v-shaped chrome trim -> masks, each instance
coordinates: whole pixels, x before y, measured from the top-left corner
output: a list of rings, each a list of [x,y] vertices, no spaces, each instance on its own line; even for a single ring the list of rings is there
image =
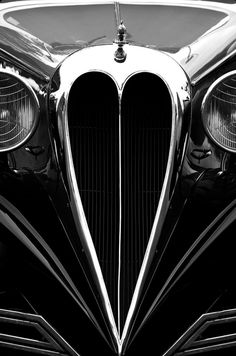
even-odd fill
[[[65,133],[65,150],[66,166],[70,168],[67,171],[67,176],[69,185],[70,195],[70,201],[76,227],[79,235],[81,239],[91,266],[93,273],[97,278],[95,278],[96,283],[104,304],[108,319],[109,320],[113,335],[119,346],[119,336],[111,306],[105,283],[97,255],[92,238],[87,222],[84,212],[81,199],[77,185],[73,161],[70,144],[68,125],[67,114],[66,112],[63,129]]]
[[[178,98],[181,93],[180,91],[173,91],[165,77],[161,77],[167,86],[172,100],[172,125],[169,152],[164,180],[161,191],[161,193],[156,212],[150,236],[148,242],[143,260],[136,284],[135,288],[122,333],[121,340],[122,347],[124,348],[127,343],[131,326],[138,304],[150,266],[153,260],[167,212],[169,208],[173,186],[171,190],[171,184],[173,177],[173,173],[176,156],[176,150],[180,136],[184,106],[177,106]],[[186,89],[186,96],[184,101],[188,103],[190,96]]]
[[[64,153],[65,160],[69,194],[71,207],[78,234],[80,238],[91,267],[100,296],[103,302],[105,312],[111,328],[113,337],[116,342],[116,346],[120,349],[120,339],[110,302],[107,290],[100,265],[92,238],[84,211],[82,203],[77,184],[70,142],[68,125],[67,104],[68,100],[61,99],[58,109],[58,118],[61,125],[61,130]],[[63,107],[59,107],[62,103]]]
[[[124,63],[117,63],[113,58],[115,45],[106,45],[95,47],[87,48],[72,55],[66,59],[59,69],[57,75],[54,79],[58,82],[58,89],[50,96],[56,106],[59,133],[63,155],[66,161],[68,186],[71,204],[78,232],[91,267],[103,305],[104,309],[118,354],[121,354],[127,342],[146,277],[155,252],[165,216],[169,206],[171,178],[176,155],[180,140],[183,114],[190,99],[190,87],[188,79],[182,68],[169,56],[161,52],[149,48],[126,45],[127,58]],[[140,72],[149,72],[158,76],[164,81],[169,91],[172,103],[172,123],[171,143],[165,178],[151,234],[128,313],[122,333],[120,326],[120,315],[116,324],[108,294],[99,262],[90,231],[86,220],[77,184],[70,145],[67,117],[67,106],[70,89],[75,80],[82,74],[93,71],[103,72],[112,78],[116,84],[120,102],[123,89],[127,80],[133,75]],[[121,266],[121,231],[119,237],[119,271]],[[120,272],[118,278],[118,293],[120,293]],[[121,184],[120,186],[120,200],[121,198]],[[120,167],[121,165],[121,151],[120,154]],[[120,232],[121,230],[121,217],[120,219]],[[120,170],[120,182],[121,180],[121,168]]]
[[[121,149],[121,94],[120,92],[119,99],[119,232],[118,263],[118,270],[117,291],[117,304],[118,317],[117,321],[118,325],[118,331],[119,335],[121,335],[120,314],[120,297],[121,289],[120,291],[121,281],[121,257],[122,237],[121,233],[122,229],[122,184],[121,186],[122,178],[122,167],[121,154],[122,156]]]

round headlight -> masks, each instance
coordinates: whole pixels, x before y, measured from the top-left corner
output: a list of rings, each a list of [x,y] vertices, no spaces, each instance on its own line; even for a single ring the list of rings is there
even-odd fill
[[[202,106],[202,116],[204,125],[207,132],[213,141],[219,145],[226,150],[232,152],[236,152],[236,71],[228,73],[220,78],[210,86],[204,98]]]
[[[0,72],[0,152],[11,150],[23,144],[31,135],[36,124],[39,110],[39,104],[36,95],[28,84],[20,78],[12,74]]]

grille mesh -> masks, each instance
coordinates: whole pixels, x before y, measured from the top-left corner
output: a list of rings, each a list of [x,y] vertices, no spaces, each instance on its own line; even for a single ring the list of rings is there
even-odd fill
[[[93,72],[81,76],[73,85],[69,99],[69,132],[76,176],[79,190],[84,210],[106,283],[114,314],[117,315],[117,296],[119,236],[119,160],[121,160],[121,253],[121,293],[120,297],[121,327],[123,326],[143,259],[155,217],[165,174],[170,144],[171,124],[171,101],[167,88],[161,79],[151,73],[144,73],[136,74],[128,80],[122,94],[121,107],[121,135],[119,139],[119,106],[117,89],[112,79],[103,73]],[[121,157],[119,157],[119,147],[121,143]]]
[[[129,306],[151,232],[155,217],[165,174],[170,144],[171,122],[171,103],[167,89],[162,81],[155,75],[148,73],[141,73],[132,77],[127,83],[122,96],[122,121],[121,125],[122,129],[122,170],[122,250],[121,254],[122,258],[121,289],[121,324],[123,324]]]
[[[82,76],[77,80],[72,89],[69,101],[69,131],[75,171],[80,195],[90,231],[96,250],[107,287],[113,309],[117,315],[117,293],[118,263],[119,209],[119,111],[117,90],[114,83],[106,74],[96,73],[88,73]]]

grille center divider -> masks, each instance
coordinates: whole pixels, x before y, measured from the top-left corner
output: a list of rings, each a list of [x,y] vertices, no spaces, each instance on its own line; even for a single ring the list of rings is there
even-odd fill
[[[123,90],[120,104],[116,85],[112,78],[102,72],[89,72],[79,77],[74,83],[70,92],[68,106],[68,122],[71,148],[77,183],[85,214],[106,285],[115,318],[121,329],[123,328],[154,221],[165,175],[170,145],[172,113],[171,98],[165,83],[156,75],[144,72],[135,74],[129,78]]]

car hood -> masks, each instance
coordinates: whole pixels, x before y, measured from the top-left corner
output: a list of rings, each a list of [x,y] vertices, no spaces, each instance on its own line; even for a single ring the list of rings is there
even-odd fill
[[[15,2],[0,5],[0,44],[2,55],[15,59],[45,77],[51,77],[57,68],[68,55],[89,46],[112,44],[115,38],[120,19],[122,18],[127,29],[127,38],[130,45],[138,45],[166,52],[178,61],[187,73],[190,79],[194,83],[235,53],[236,47],[235,39],[236,27],[236,5],[230,5],[211,2],[193,1],[189,0],[169,2],[163,0],[146,4],[132,2],[86,3],[81,2],[49,1],[42,0],[40,1],[29,1]]]

